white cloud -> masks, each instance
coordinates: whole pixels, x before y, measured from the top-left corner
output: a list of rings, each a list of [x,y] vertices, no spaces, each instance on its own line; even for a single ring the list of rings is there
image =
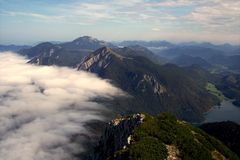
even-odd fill
[[[240,1],[232,0],[213,0],[215,1],[207,2],[209,1],[204,1],[201,3],[199,5],[195,10],[185,17],[187,19],[185,20],[190,20],[190,21],[200,25],[200,26],[204,27],[204,30],[215,31],[213,30],[220,32],[224,31],[231,32],[235,32],[239,33],[240,31],[240,20],[239,22],[240,14]]]
[[[113,96],[122,95],[122,92],[108,83],[108,81],[97,78],[95,75],[80,71],[75,71],[71,69],[46,66],[34,66],[30,64],[26,64],[27,60],[12,53],[7,52],[5,53],[0,53],[0,156],[0,160],[59,160],[74,159],[73,155],[84,151],[82,144],[85,139],[83,134],[88,135],[90,134],[84,125],[91,120],[103,120],[104,118],[100,113],[107,110],[101,105],[91,100],[98,97],[110,98]],[[79,134],[78,142],[71,141],[70,138]]]
[[[5,11],[1,14],[5,15],[14,16],[22,16],[31,17],[43,20],[52,21],[56,21],[63,20],[67,17],[63,16],[54,16],[41,14],[29,12],[15,12],[9,11]]]
[[[151,2],[147,3],[147,6],[156,7],[175,7],[188,6],[193,4],[194,2],[190,0],[165,0],[167,1],[155,2]]]
[[[152,31],[160,31],[160,28],[152,28]]]
[[[141,21],[147,24],[156,23],[163,25],[163,21],[177,22],[181,23],[189,20],[199,24],[225,24],[230,22],[229,27],[234,26],[239,23],[240,9],[240,1],[236,0],[211,0],[213,1],[205,0],[200,1],[184,0],[173,0],[155,1],[133,0],[115,0],[108,2],[104,1],[94,2],[83,2],[79,1],[68,4],[62,4],[55,6],[50,7],[52,11],[57,13],[54,15],[48,15],[30,12],[17,12],[9,11],[1,13],[13,16],[27,16],[42,20],[49,21],[57,21],[62,23],[77,24],[94,24],[97,22],[107,21],[112,22],[120,21],[124,22],[137,22]],[[167,11],[167,8],[181,7],[184,6],[193,7],[193,10],[188,12],[187,16],[181,16],[174,14],[170,11]],[[165,9],[165,12],[161,11],[161,9]]]
[[[68,24],[64,27],[70,27],[69,31],[64,31],[69,37],[70,33],[73,36],[77,34],[89,34],[105,39],[112,39],[113,36],[118,40],[139,38],[134,35],[140,36],[140,39],[149,38],[149,36],[141,36],[142,35],[147,35],[151,29],[158,25],[161,29],[161,34],[166,34],[165,31],[169,34],[174,32],[177,34],[174,35],[176,39],[183,35],[179,34],[187,31],[190,34],[194,34],[197,36],[207,33],[218,34],[218,37],[232,36],[234,37],[230,42],[239,43],[239,38],[236,42],[235,34],[240,34],[240,23],[239,19],[240,15],[240,0],[203,0],[199,1],[195,0],[163,0],[159,1],[143,0],[114,0],[110,1],[103,0],[99,1],[75,1],[48,6],[47,10],[53,14],[49,15],[31,12],[11,12],[12,16],[20,15],[23,16],[28,16],[41,21],[51,23],[57,23]],[[74,26],[69,26],[72,24],[81,25],[81,29]],[[155,35],[150,38],[151,39],[155,39]],[[161,38],[159,34],[157,39]],[[196,39],[190,39],[191,41]],[[52,34],[56,32],[51,32]]]
[[[120,21],[128,23],[141,22],[145,24],[159,25],[163,26],[167,23],[172,23],[172,27],[173,29],[176,23],[180,24],[187,23],[189,20],[195,23],[200,25],[207,24],[217,25],[222,24],[222,30],[225,27],[230,27],[228,28],[239,26],[240,6],[240,2],[237,0],[214,0],[210,1],[206,0],[199,1],[185,0],[169,0],[157,2],[158,1],[147,1],[139,0],[127,1],[113,0],[115,1],[108,2],[100,1],[102,2],[77,3],[71,4],[67,6],[62,6],[62,9],[68,14],[72,15],[72,17],[75,17],[75,20],[79,19],[94,23],[101,21],[106,21],[113,22]],[[193,9],[188,11],[190,13],[185,13],[187,16],[178,15],[167,10],[169,8],[173,8],[176,7],[192,7]],[[84,18],[80,16],[87,16],[87,19]],[[209,28],[204,28],[205,32]],[[165,9],[165,12],[164,12],[160,9]]]
[[[172,20],[174,16],[169,14],[163,13],[156,9],[154,9],[155,5],[155,3],[149,2],[150,3],[145,2],[142,0],[135,0],[129,1],[121,0],[113,0],[115,1],[110,1],[106,2],[102,1],[98,2],[87,2],[89,3],[76,2],[71,4],[65,5],[67,4],[59,5],[56,9],[56,11],[63,13],[64,13],[70,17],[75,21],[82,21],[87,22],[92,24],[96,24],[98,22],[113,22],[111,23],[122,21],[120,22],[127,23],[132,22],[130,23],[139,22],[153,22],[152,19],[159,20],[163,19],[168,20]]]

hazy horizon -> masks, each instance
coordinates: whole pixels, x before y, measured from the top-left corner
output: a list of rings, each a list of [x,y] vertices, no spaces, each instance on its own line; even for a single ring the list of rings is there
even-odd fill
[[[70,42],[80,37],[88,36],[99,40],[102,41],[104,41],[112,43],[119,43],[125,41],[143,41],[147,42],[154,41],[164,41],[169,42],[173,44],[177,44],[192,43],[200,43],[198,44],[205,43],[210,43],[214,45],[222,45],[229,44],[233,46],[239,46],[240,44],[240,43],[222,42],[220,42],[204,41],[205,40],[201,41],[194,40],[184,41],[178,41],[162,39],[147,40],[143,39],[132,39],[114,40],[110,40],[100,39],[97,37],[95,37],[87,35],[81,35],[77,37],[73,37],[72,39],[64,40],[61,41],[56,39],[54,40],[42,40],[30,42],[24,43],[25,42],[14,43],[10,42],[4,43],[0,43],[0,45],[17,45],[21,46],[25,45],[29,46],[33,46],[37,45],[41,43],[47,42],[59,44],[61,43]]]
[[[240,13],[240,1],[236,0],[204,0],[200,1],[180,0],[116,0],[110,1],[102,0],[98,1],[92,0],[69,0],[71,1],[63,0],[58,1],[54,0],[46,0],[40,1],[22,0],[18,1],[14,0],[1,0],[0,3],[0,44],[31,44],[46,41],[70,41],[81,36],[88,35],[102,40],[111,41],[134,40],[166,40],[172,42],[187,42],[191,41],[202,42],[209,42],[217,44],[229,43],[234,44],[240,44],[240,23],[239,19]]]

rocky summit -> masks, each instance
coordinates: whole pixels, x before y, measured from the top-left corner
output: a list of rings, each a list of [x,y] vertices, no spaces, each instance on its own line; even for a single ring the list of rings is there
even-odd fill
[[[104,132],[99,143],[95,148],[94,152],[89,159],[94,160],[183,160],[223,160],[228,159],[235,160],[239,160],[236,154],[231,151],[218,140],[205,133],[200,129],[192,126],[184,121],[180,121],[170,114],[164,113],[155,117],[144,114],[135,114],[130,116],[120,117],[113,120],[109,123]]]

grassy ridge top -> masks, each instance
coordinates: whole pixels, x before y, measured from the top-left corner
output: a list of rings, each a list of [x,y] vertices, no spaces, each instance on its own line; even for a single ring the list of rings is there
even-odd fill
[[[178,120],[170,114],[163,113],[160,116],[154,117],[147,115],[146,116],[143,123],[137,128],[132,136],[130,145],[126,148],[120,151],[116,152],[113,159],[120,158],[120,159],[141,160],[155,160],[168,159],[174,157],[177,159],[190,160],[194,159],[195,160],[219,160],[224,159],[239,160],[239,158],[231,151],[218,140],[210,136],[201,130],[190,125],[184,122]]]

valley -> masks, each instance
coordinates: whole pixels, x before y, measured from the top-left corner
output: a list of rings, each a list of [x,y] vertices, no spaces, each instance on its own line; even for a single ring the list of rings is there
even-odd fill
[[[235,122],[236,123],[240,124],[240,115],[239,117],[240,112],[240,108],[231,103],[234,101],[230,100],[225,100],[218,106],[214,106],[211,110],[204,114],[205,119],[204,122],[204,123],[211,122],[231,121]]]

